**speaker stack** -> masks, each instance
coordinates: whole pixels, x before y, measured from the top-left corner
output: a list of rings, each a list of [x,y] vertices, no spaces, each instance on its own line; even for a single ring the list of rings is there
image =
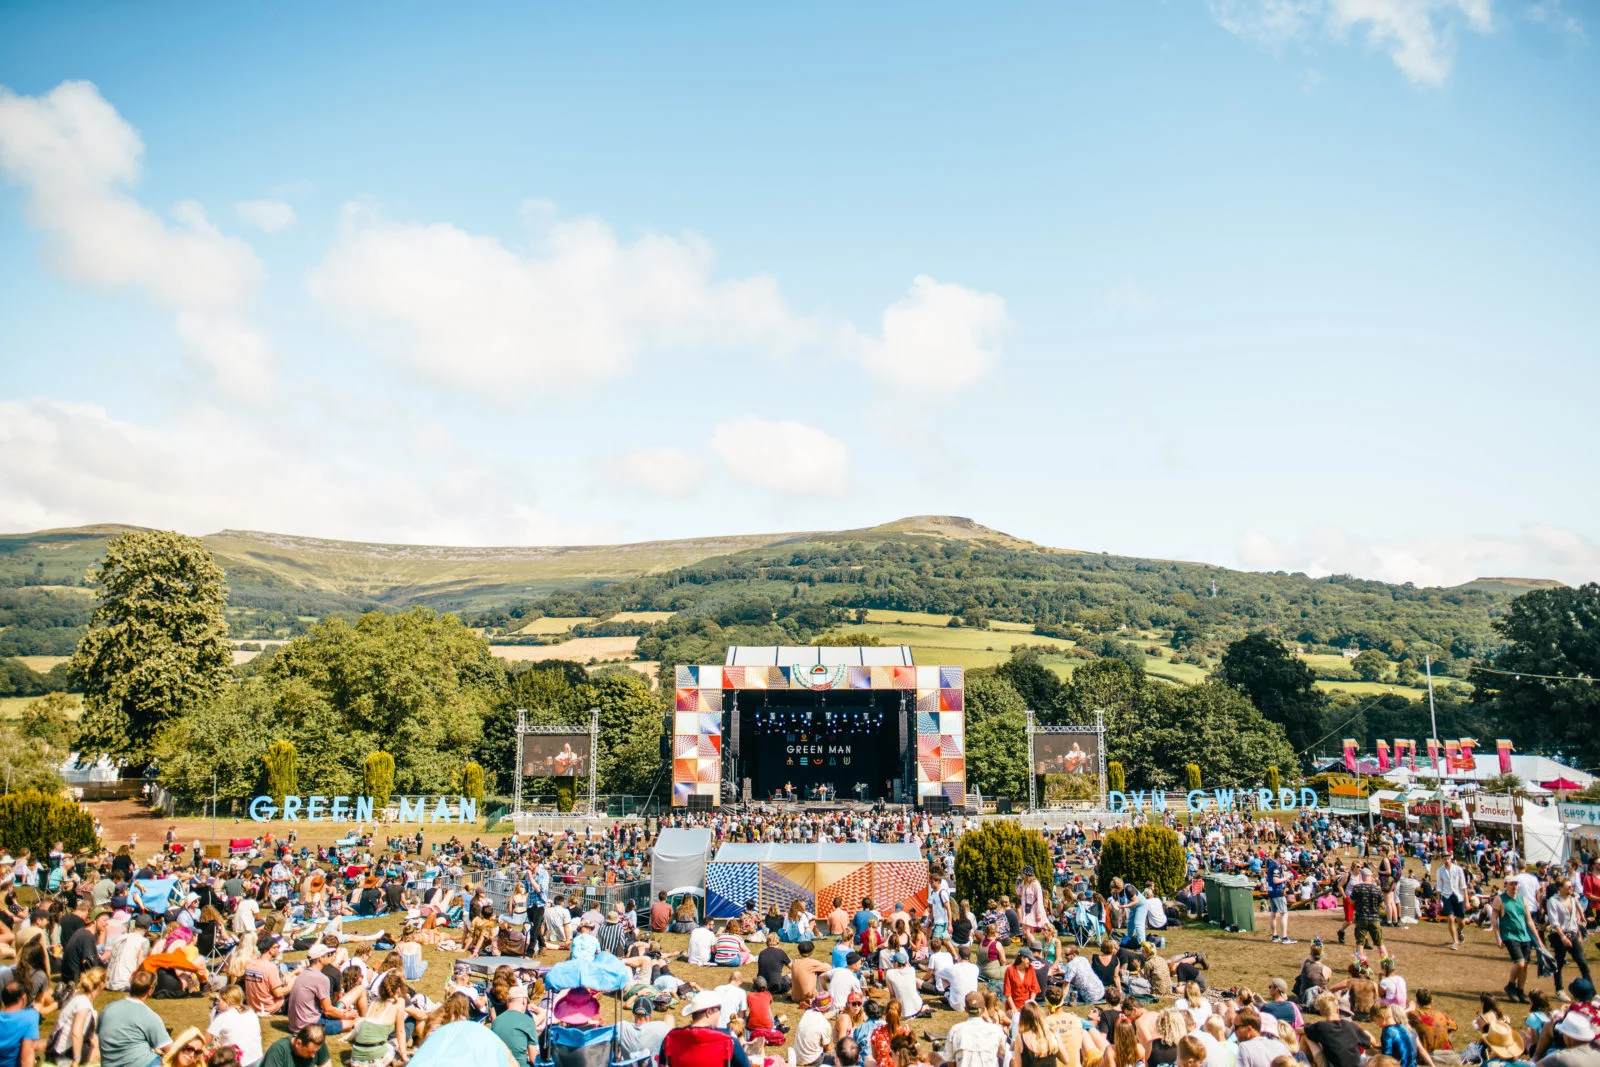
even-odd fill
[[[950,807],[949,797],[942,795],[931,795],[924,798],[922,802],[923,809],[930,815],[943,815],[948,814]]]
[[[714,810],[716,798],[710,795],[694,794],[686,798],[688,811],[706,813]]]

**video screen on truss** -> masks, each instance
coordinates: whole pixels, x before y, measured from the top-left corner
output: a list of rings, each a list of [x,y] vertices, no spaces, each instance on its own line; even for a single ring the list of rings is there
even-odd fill
[[[1035,733],[1033,742],[1035,774],[1046,776],[1086,774],[1098,778],[1100,762],[1099,735],[1093,731],[1056,733]]]
[[[590,737],[588,733],[535,733],[523,732],[522,737],[522,772],[525,777],[584,777],[590,773]]]

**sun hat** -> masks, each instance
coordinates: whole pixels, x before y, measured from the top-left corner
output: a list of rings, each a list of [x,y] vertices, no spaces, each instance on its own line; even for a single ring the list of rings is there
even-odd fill
[[[510,987],[506,994],[506,1000],[509,1001],[515,999],[527,999],[529,995],[528,987],[523,984],[519,983]]]
[[[1521,1041],[1516,1037],[1508,1023],[1496,1020],[1490,1022],[1484,1034],[1484,1046],[1496,1058],[1513,1061],[1522,1059],[1524,1052]]]
[[[161,1064],[168,1065],[176,1063],[178,1052],[190,1043],[198,1039],[205,1040],[207,1036],[204,1031],[191,1025],[174,1038],[161,1058]]]
[[[716,991],[706,990],[700,990],[690,1001],[681,1012],[683,1016],[688,1017],[708,1011],[715,1010],[720,1011],[723,1003]]]
[[[553,1007],[552,1016],[555,1022],[564,1025],[594,1025],[600,1023],[600,1005],[593,993],[585,987],[576,987],[568,991]]]
[[[1596,1029],[1592,1021],[1581,1012],[1569,1010],[1555,1028],[1557,1032],[1581,1044],[1593,1043],[1596,1037]]]
[[[321,958],[325,955],[332,951],[327,945],[319,941],[308,948],[306,958],[313,961]]]

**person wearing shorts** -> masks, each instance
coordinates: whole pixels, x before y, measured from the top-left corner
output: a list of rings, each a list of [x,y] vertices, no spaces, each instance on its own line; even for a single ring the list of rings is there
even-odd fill
[[[1464,934],[1466,885],[1465,870],[1454,861],[1453,855],[1447,854],[1435,874],[1435,886],[1440,902],[1440,916],[1447,920],[1452,935],[1451,950],[1459,950]]]
[[[1521,1003],[1529,1002],[1523,987],[1526,981],[1529,961],[1533,959],[1535,948],[1543,948],[1536,925],[1529,921],[1526,908],[1518,892],[1519,887],[1514,876],[1506,879],[1504,890],[1494,898],[1491,906],[1495,917],[1497,942],[1506,949],[1511,962],[1509,979],[1504,991],[1508,999]]]
[[[1284,851],[1280,852],[1269,860],[1266,867],[1267,897],[1266,903],[1273,943],[1295,944],[1288,936],[1288,903],[1286,889],[1289,878]]]

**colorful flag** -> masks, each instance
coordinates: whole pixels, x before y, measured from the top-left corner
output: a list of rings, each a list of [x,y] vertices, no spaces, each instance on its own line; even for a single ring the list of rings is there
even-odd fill
[[[1408,761],[1407,766],[1415,770],[1415,754],[1416,748],[1414,740],[1397,739],[1394,744],[1395,760],[1397,768],[1401,765],[1402,754],[1404,754]]]
[[[1459,743],[1460,747],[1460,753],[1461,771],[1470,772],[1475,770],[1475,759],[1473,751],[1476,744],[1476,739],[1461,739]]]
[[[1436,769],[1438,765],[1439,748],[1437,739],[1429,738],[1426,742],[1428,765],[1431,769]]]
[[[1447,739],[1444,743],[1445,757],[1445,774],[1451,774],[1460,770],[1459,742]]]
[[[1511,774],[1511,754],[1513,747],[1512,742],[1508,739],[1500,739],[1496,742],[1500,774]]]
[[[1347,770],[1353,773],[1357,773],[1357,742],[1352,739],[1344,739],[1343,746],[1344,764]]]
[[[1389,750],[1389,746],[1387,742],[1381,739],[1376,742],[1378,769],[1380,773],[1390,770]]]

